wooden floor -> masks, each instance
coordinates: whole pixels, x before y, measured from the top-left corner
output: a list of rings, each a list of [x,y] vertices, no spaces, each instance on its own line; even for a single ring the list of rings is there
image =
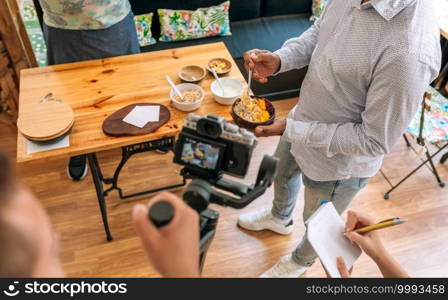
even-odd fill
[[[158,276],[147,261],[130,224],[131,209],[134,203],[147,201],[148,197],[130,201],[120,201],[114,191],[108,199],[108,205],[111,229],[115,240],[109,244],[105,239],[95,193],[90,175],[81,182],[75,183],[66,178],[66,160],[57,160],[29,163],[18,166],[18,170],[24,181],[41,200],[50,215],[55,228],[61,235],[61,257],[67,275],[73,277],[135,277]],[[428,168],[423,168],[392,194],[390,200],[385,201],[382,196],[388,188],[387,182],[379,174],[370,179],[368,186],[360,192],[351,205],[352,209],[373,215],[377,220],[398,216],[410,219],[407,224],[383,231],[385,242],[390,251],[412,276],[431,277],[448,277],[448,188],[440,189]],[[236,226],[237,216],[243,212],[270,206],[272,195],[272,189],[246,208],[242,210],[213,206],[221,215],[217,234],[210,249],[203,275],[210,277],[256,277],[297,245],[304,231],[301,216],[303,204],[303,192],[298,199],[298,205],[295,213],[296,223],[294,233],[289,236],[280,236],[268,231],[255,233],[242,230]],[[172,154],[149,153],[134,156],[127,165],[120,180],[126,192],[138,191],[145,188],[171,184],[177,181],[176,171],[180,168],[172,163]],[[418,157],[400,141],[384,161],[383,169],[394,183],[419,163]],[[253,181],[263,154],[273,154],[278,138],[264,138],[259,140],[246,182]],[[0,146],[13,156],[15,152],[16,131],[12,128],[0,124]],[[353,275],[359,277],[375,277],[381,275],[375,265],[364,255],[356,264]],[[101,153],[99,159],[107,176],[112,174],[120,156],[120,150]],[[283,116],[296,103],[295,99],[276,102],[277,109]],[[317,262],[304,276],[321,278],[325,274]],[[448,182],[448,166],[438,164],[437,168],[444,179]]]

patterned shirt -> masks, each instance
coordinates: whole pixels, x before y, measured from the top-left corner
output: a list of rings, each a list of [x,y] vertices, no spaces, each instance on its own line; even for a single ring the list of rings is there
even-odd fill
[[[436,77],[440,69],[441,57],[439,28],[431,2],[427,0],[374,0],[361,4],[361,0],[331,0],[319,20],[308,30],[299,37],[286,41],[282,48],[276,51],[281,60],[281,72],[310,65],[301,88],[300,101],[288,116],[286,129],[282,138],[292,143],[291,152],[306,176],[317,181],[343,180],[352,177],[371,177],[379,170],[383,157],[399,139],[417,111],[425,90]]]
[[[51,27],[75,30],[88,30],[103,29],[111,26],[123,20],[129,13],[131,8],[128,0],[40,0],[41,5],[44,12],[44,19],[46,24]]]

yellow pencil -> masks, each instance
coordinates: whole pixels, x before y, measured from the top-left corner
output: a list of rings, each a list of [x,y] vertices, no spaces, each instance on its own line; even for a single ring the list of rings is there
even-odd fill
[[[371,225],[357,229],[356,228],[355,232],[360,233],[365,233],[376,230],[393,226],[405,223],[408,220],[404,219],[398,218],[395,218],[391,219],[385,220],[373,225]]]

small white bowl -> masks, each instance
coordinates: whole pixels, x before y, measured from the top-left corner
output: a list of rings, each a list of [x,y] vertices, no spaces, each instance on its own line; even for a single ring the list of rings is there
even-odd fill
[[[198,85],[190,83],[184,83],[176,85],[177,89],[182,93],[183,90],[195,89],[200,91],[201,95],[201,96],[196,102],[190,103],[186,103],[178,102],[175,98],[176,93],[175,93],[174,89],[170,89],[170,97],[173,104],[176,108],[182,111],[188,112],[193,111],[199,108],[204,98],[204,92],[202,88]]]
[[[225,95],[220,86],[216,80],[213,81],[211,85],[211,91],[214,98],[217,102],[223,105],[231,105],[240,97],[244,90],[244,86],[239,80],[232,78],[220,78],[219,81],[225,90]]]

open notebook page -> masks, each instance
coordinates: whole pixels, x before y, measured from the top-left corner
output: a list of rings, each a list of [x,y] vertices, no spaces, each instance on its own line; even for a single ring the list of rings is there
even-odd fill
[[[323,264],[332,278],[341,277],[337,268],[336,259],[340,256],[344,258],[347,268],[351,268],[354,263],[361,254],[362,253],[361,249],[346,238],[343,233],[345,226],[345,224],[332,203],[329,202],[322,205],[307,221],[308,229],[308,239]]]

